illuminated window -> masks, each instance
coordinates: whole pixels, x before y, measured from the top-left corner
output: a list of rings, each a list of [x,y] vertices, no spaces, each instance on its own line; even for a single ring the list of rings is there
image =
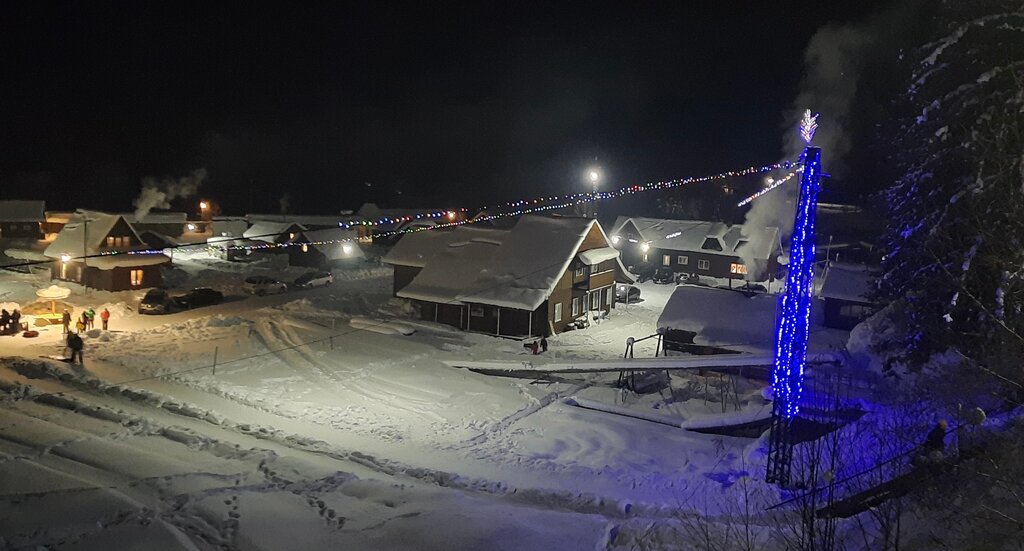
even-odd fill
[[[582,277],[585,275],[585,271],[586,267],[585,265],[580,265],[575,271],[575,276],[578,277]]]
[[[611,306],[613,301],[614,294],[611,287],[604,289],[605,297],[605,301],[606,305]]]
[[[671,256],[666,254],[667,255],[663,255],[663,265],[666,266],[670,266],[671,264]]]
[[[307,251],[308,253],[308,244],[303,244],[302,247],[302,252],[306,253]]]
[[[748,273],[747,267],[741,263],[732,263],[730,266],[730,273],[733,274],[744,275]]]
[[[114,237],[110,236],[109,235],[106,239],[107,245],[109,247],[113,247],[114,245]]]
[[[289,234],[289,239],[295,239],[297,233],[291,232]]]
[[[67,263],[63,262],[60,265],[60,279],[67,279]]]
[[[562,303],[556,303],[554,309],[554,320],[552,321],[559,322],[562,320]]]
[[[679,255],[677,259],[677,263],[680,265],[688,265],[688,256],[684,255]]]
[[[697,265],[699,270],[709,270],[710,266],[710,264],[708,260],[698,260]]]
[[[131,286],[136,287],[140,287],[143,283],[143,270],[139,269],[134,269],[130,271],[130,276]]]

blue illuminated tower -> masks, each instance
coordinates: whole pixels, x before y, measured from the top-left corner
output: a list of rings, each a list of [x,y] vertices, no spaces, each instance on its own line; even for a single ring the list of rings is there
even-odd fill
[[[817,115],[812,116],[808,109],[801,124],[800,132],[808,144],[801,156],[803,169],[794,225],[789,253],[788,275],[784,293],[780,298],[775,339],[775,356],[772,374],[774,401],[766,480],[783,484],[789,484],[793,445],[792,438],[792,425],[799,411],[807,349],[813,288],[815,245],[814,233],[817,201],[821,177],[821,149],[810,145],[816,125]]]

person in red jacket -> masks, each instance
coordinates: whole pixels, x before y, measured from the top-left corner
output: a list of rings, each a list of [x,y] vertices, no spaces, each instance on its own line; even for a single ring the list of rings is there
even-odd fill
[[[100,316],[102,323],[102,329],[107,331],[108,327],[108,321],[110,317],[109,309],[105,308],[101,311]]]

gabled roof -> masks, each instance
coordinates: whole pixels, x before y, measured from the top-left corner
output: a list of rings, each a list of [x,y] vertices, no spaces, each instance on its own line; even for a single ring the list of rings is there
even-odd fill
[[[483,241],[469,241],[471,242],[451,243],[433,257],[409,284],[397,293],[398,297],[441,303],[461,303],[460,295],[470,288],[479,277],[481,272],[489,266],[501,247],[499,243]]]
[[[293,222],[281,222],[259,221],[250,226],[243,234],[244,238],[257,240],[272,243],[276,241],[279,236],[283,236],[282,242],[288,240],[288,233],[306,229],[300,225]]]
[[[476,280],[457,298],[464,301],[533,311],[550,296],[559,280],[576,256],[583,241],[595,225],[604,234],[595,220],[578,218],[549,218],[531,215],[521,217],[502,244],[489,267],[481,271]]]
[[[494,243],[501,243],[510,231],[497,229],[466,226],[460,226],[453,230],[427,230],[409,233],[402,236],[383,258],[382,262],[389,264],[424,268],[434,256],[444,251],[447,246],[452,243],[465,243],[475,241]]]
[[[758,250],[746,251],[745,256],[760,259],[766,259],[770,257],[778,241],[779,230],[775,227],[765,227],[760,229],[757,235],[744,234],[744,227],[740,225],[729,225],[717,222],[690,220],[680,220],[634,217],[619,217],[611,233],[613,236],[619,233],[627,222],[631,222],[640,234],[641,238],[655,248],[687,252],[699,252],[732,256],[740,256],[739,249],[754,243]],[[705,242],[710,239],[718,242],[721,247],[720,251],[713,248],[704,248]]]
[[[0,221],[5,222],[42,222],[46,220],[45,209],[45,201],[25,200],[4,200],[0,202]]]
[[[44,251],[44,255],[50,258],[58,259],[64,254],[78,257],[98,254],[113,229],[120,221],[124,221],[136,242],[142,243],[141,239],[130,223],[124,220],[123,216],[90,211],[77,212],[62,229],[54,240]],[[165,256],[160,254],[146,255],[121,255],[86,258],[86,265],[103,269],[110,269],[115,267],[158,264],[170,260]]]

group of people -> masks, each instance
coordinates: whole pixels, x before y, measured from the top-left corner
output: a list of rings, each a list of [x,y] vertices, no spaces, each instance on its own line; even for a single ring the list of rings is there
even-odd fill
[[[534,355],[536,355],[547,351],[548,347],[548,342],[546,337],[542,337],[539,341],[534,341],[530,343],[526,343],[522,346],[528,350]]]
[[[9,312],[5,309],[0,310],[0,332],[5,333],[17,333],[20,329],[20,322],[21,314],[18,309],[14,309],[13,312]]]
[[[98,313],[91,307],[82,312],[81,316],[75,321],[75,328],[78,333],[94,328],[94,323]],[[72,313],[66,308],[63,313],[63,330],[65,334],[71,332]],[[101,321],[103,330],[107,330],[110,316],[109,310],[105,308],[98,314]]]

